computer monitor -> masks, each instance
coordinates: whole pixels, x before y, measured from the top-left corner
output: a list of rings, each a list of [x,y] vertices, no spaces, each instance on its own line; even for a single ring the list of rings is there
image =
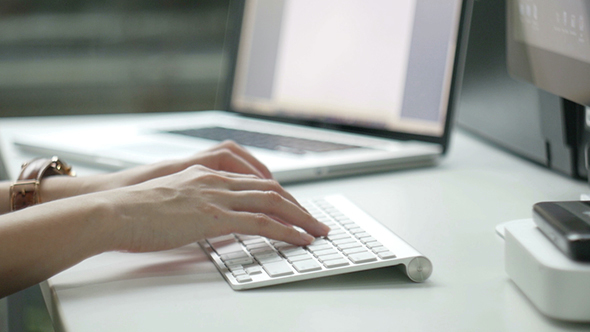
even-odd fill
[[[551,109],[542,104],[539,109],[544,137],[555,137],[555,133],[563,135],[567,147],[572,153],[572,174],[576,177],[587,178],[590,165],[590,37],[588,31],[588,23],[590,19],[590,2],[586,0],[507,0],[507,28],[506,33],[507,65],[508,71],[512,77],[533,84],[537,87],[561,98],[561,102]],[[547,155],[550,164],[552,156],[551,140],[546,140]],[[559,124],[555,123],[558,116]]]
[[[515,77],[532,83],[538,87],[573,102],[590,107],[590,35],[588,31],[588,24],[590,20],[590,2],[586,0],[508,0],[507,40],[508,70]]]

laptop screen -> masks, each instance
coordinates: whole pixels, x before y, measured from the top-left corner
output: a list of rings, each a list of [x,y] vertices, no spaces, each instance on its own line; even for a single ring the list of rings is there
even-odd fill
[[[444,134],[450,96],[462,1],[458,0],[372,0],[368,1],[352,0],[246,0],[243,12],[231,91],[230,108],[236,112],[306,120],[437,137]]]

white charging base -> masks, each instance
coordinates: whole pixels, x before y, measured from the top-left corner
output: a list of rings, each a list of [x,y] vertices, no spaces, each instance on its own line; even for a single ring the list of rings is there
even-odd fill
[[[556,319],[581,322],[590,322],[590,264],[573,261],[567,257],[544,236],[531,219],[526,219],[505,223],[497,227],[497,231],[505,239],[505,264],[506,272],[518,287],[543,314]]]

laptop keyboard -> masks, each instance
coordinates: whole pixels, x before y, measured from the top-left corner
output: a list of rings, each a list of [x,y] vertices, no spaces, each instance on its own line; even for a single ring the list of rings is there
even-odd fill
[[[331,232],[325,238],[318,238],[310,245],[302,247],[257,236],[234,234],[209,239],[199,243],[210,257],[231,287],[238,290],[265,286],[363,270],[403,264],[411,280],[424,282],[429,276],[432,269],[430,262],[401,239],[357,208],[343,196],[336,195],[302,202],[305,207],[319,220],[331,227]],[[339,206],[346,206],[346,211],[339,210]]]
[[[297,154],[303,154],[311,152],[317,153],[359,148],[359,146],[349,145],[287,136],[268,134],[236,129],[220,127],[206,127],[204,128],[192,129],[169,131],[169,133],[185,135],[193,137],[208,139],[216,141],[232,140],[241,145],[266,149],[289,152]]]

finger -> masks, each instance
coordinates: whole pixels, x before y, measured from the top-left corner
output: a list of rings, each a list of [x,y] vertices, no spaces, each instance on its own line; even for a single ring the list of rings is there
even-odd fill
[[[239,212],[233,211],[228,214],[228,220],[233,223],[230,227],[232,233],[236,233],[248,235],[260,235],[268,238],[285,242],[300,246],[308,245],[313,242],[314,237],[306,233],[297,230],[281,223],[264,214],[260,213]]]
[[[320,222],[303,209],[285,197],[274,191],[240,191],[232,193],[232,199],[230,208],[235,211],[241,211],[255,213],[262,213],[271,216],[291,225],[297,226],[303,229],[313,236],[326,236],[330,230],[328,226]]]
[[[265,178],[265,174],[241,157],[230,150],[225,148],[221,149],[220,148],[205,152],[207,153],[197,155],[191,158],[188,162],[191,165],[199,164],[215,170],[243,174],[250,174],[254,175],[258,178]]]
[[[221,155],[219,159],[219,164],[218,166],[219,170],[243,174],[251,174],[255,175],[259,178],[267,178],[267,174],[266,174],[243,158],[233,152],[228,150],[220,151]],[[227,153],[224,151],[228,151]]]
[[[233,181],[228,188],[235,191],[253,190],[266,191],[274,191],[278,193],[303,209],[307,211],[298,201],[275,180],[265,179],[244,178],[238,179],[236,178],[237,181]]]
[[[230,182],[233,184],[226,186],[231,190],[235,190],[229,187],[235,187],[235,182],[240,181],[246,181],[250,182],[261,181],[267,181],[262,179],[258,175],[250,173],[244,173],[233,171],[228,170],[224,170],[210,169],[209,167],[208,171],[219,176],[223,178],[237,180]]]
[[[266,166],[243,147],[236,143],[232,141],[225,141],[220,144],[211,150],[223,149],[227,149],[234,153],[245,161],[252,166],[261,173],[263,178],[269,179],[273,178],[272,174]]]

